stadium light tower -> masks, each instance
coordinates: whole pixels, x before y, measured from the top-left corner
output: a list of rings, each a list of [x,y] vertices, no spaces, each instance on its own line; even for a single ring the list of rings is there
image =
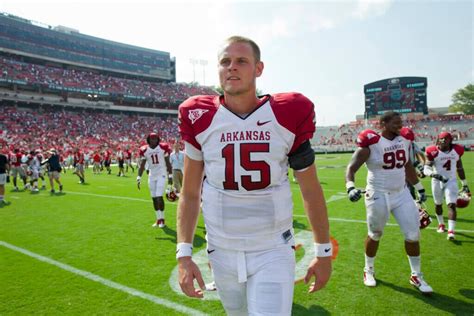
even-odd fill
[[[199,65],[199,60],[192,58],[189,60],[193,67],[193,82],[196,82],[195,71],[195,67],[198,63]]]
[[[203,85],[205,85],[205,68],[208,64],[208,61],[206,60],[199,60],[200,65],[203,67]]]

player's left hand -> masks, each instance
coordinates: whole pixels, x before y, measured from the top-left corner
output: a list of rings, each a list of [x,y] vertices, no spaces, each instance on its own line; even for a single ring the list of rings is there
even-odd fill
[[[327,257],[315,257],[309,265],[306,275],[304,279],[305,284],[308,284],[311,280],[314,275],[315,279],[315,283],[313,281],[309,287],[308,293],[312,293],[317,291],[325,287],[330,278],[332,270],[332,262],[331,255]]]
[[[427,201],[427,197],[425,191],[425,189],[422,189],[418,191],[419,199],[420,203],[426,202]]]
[[[417,171],[418,171],[417,173],[419,177],[420,178],[424,178],[426,177],[424,173],[424,166],[422,164],[418,164],[416,167]]]
[[[183,257],[178,260],[178,278],[179,284],[183,293],[190,297],[203,298],[204,294],[205,284],[198,266],[194,263],[191,257]],[[194,288],[194,280],[196,280],[200,288]]]
[[[470,193],[470,191],[468,185],[464,185],[462,188],[462,192],[469,193]]]

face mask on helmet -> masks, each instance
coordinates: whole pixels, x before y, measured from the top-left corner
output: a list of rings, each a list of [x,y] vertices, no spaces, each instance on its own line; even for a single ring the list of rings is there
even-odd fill
[[[177,200],[178,200],[178,196],[175,188],[168,186],[168,188],[166,190],[166,198],[169,202],[173,202]]]
[[[417,202],[417,204],[416,202],[419,212],[419,228],[422,229],[426,228],[427,227],[431,224],[432,221],[424,205],[421,204]]]
[[[469,205],[471,198],[470,194],[465,192],[460,192],[458,195],[456,203],[456,207],[459,208],[465,208]]]

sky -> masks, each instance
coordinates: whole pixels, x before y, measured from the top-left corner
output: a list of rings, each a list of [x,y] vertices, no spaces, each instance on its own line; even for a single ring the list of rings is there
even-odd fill
[[[388,78],[403,76],[419,76],[428,78],[428,107],[446,107],[450,105],[452,93],[474,81],[473,21],[474,1],[383,0],[287,1],[199,1],[121,0],[47,1],[0,0],[0,11],[12,14],[53,26],[61,25],[76,29],[85,34],[120,42],[168,52],[176,58],[177,82],[197,81],[201,84],[217,86],[217,49],[224,39],[232,35],[242,35],[252,38],[260,47],[265,68],[262,75],[257,81],[257,88],[264,93],[273,93],[294,91],[302,93],[315,103],[317,124],[321,126],[338,125],[354,121],[356,116],[364,113],[364,84]],[[202,61],[193,66],[191,59]]]

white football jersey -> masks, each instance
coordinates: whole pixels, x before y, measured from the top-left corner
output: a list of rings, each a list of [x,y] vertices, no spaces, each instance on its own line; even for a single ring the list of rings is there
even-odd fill
[[[286,241],[282,234],[292,229],[292,196],[288,179],[288,155],[296,149],[305,141],[311,139],[315,130],[314,113],[314,105],[305,97],[294,92],[263,97],[258,107],[244,119],[222,105],[223,101],[217,96],[199,96],[190,98],[179,107],[180,129],[183,140],[194,147],[199,156],[186,153],[191,159],[202,159],[204,163],[205,178],[202,194],[202,209],[206,225],[208,241],[218,247],[231,248],[237,250],[256,250],[267,249]]]
[[[411,141],[406,139],[401,136],[397,136],[392,140],[387,139],[371,130],[365,130],[359,134],[357,141],[358,147],[368,147],[370,150],[370,155],[366,163],[368,171],[367,182],[367,188],[376,191],[381,191],[385,192],[398,191],[404,188],[406,183],[405,169],[405,165],[409,162]]]
[[[148,178],[155,180],[162,176],[167,174],[167,169],[166,164],[165,157],[169,155],[171,151],[169,145],[165,143],[161,143],[153,149],[146,145],[140,148],[140,158],[145,160],[148,167],[149,173]]]
[[[426,156],[429,161],[433,162],[434,172],[443,176],[451,180],[456,179],[457,161],[460,159],[464,152],[464,148],[458,144],[453,144],[451,151],[445,152],[441,151],[437,146],[433,145],[426,148]]]

